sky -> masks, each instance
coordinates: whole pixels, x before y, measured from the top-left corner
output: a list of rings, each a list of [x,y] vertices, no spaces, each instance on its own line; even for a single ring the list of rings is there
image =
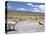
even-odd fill
[[[27,2],[36,2],[45,3],[45,0],[6,0],[9,1],[16,1]]]
[[[44,7],[45,3],[41,3],[35,2],[24,2],[12,1],[8,1],[7,6],[8,9],[13,10],[20,10],[24,11],[28,11],[32,12],[30,11],[36,12],[40,12],[44,13],[44,11],[45,5]]]

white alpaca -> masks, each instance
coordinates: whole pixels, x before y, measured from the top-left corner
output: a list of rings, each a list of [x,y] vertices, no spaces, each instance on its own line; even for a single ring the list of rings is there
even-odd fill
[[[14,31],[15,29],[15,25],[18,23],[13,21],[8,21],[8,23],[7,23],[9,27],[10,30],[12,25],[13,29]]]

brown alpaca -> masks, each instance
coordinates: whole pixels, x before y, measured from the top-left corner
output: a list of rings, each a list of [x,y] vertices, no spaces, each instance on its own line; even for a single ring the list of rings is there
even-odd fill
[[[43,23],[39,22],[40,25],[43,25]]]

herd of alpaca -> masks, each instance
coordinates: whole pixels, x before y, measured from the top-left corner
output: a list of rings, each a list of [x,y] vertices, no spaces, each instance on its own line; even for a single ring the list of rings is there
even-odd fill
[[[10,22],[11,24],[17,24],[17,21],[21,20],[21,19],[15,19],[15,21],[14,22],[10,20],[10,21],[8,21],[8,25]],[[37,22],[38,18],[34,18],[34,17],[31,18],[32,20],[36,20]],[[40,22],[39,20],[38,23],[39,23],[39,25],[43,25],[43,23]],[[23,19],[22,19],[23,20]]]

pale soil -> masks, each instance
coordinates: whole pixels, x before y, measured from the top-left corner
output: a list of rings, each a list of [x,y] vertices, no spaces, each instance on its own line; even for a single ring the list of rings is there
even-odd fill
[[[28,20],[26,21],[18,21],[15,27],[16,28],[14,29],[18,31],[12,31],[7,33],[10,34],[22,33],[28,33],[39,32],[44,32],[44,25],[40,25],[39,24],[37,21],[33,22],[35,21]],[[42,23],[44,24],[44,22]]]

